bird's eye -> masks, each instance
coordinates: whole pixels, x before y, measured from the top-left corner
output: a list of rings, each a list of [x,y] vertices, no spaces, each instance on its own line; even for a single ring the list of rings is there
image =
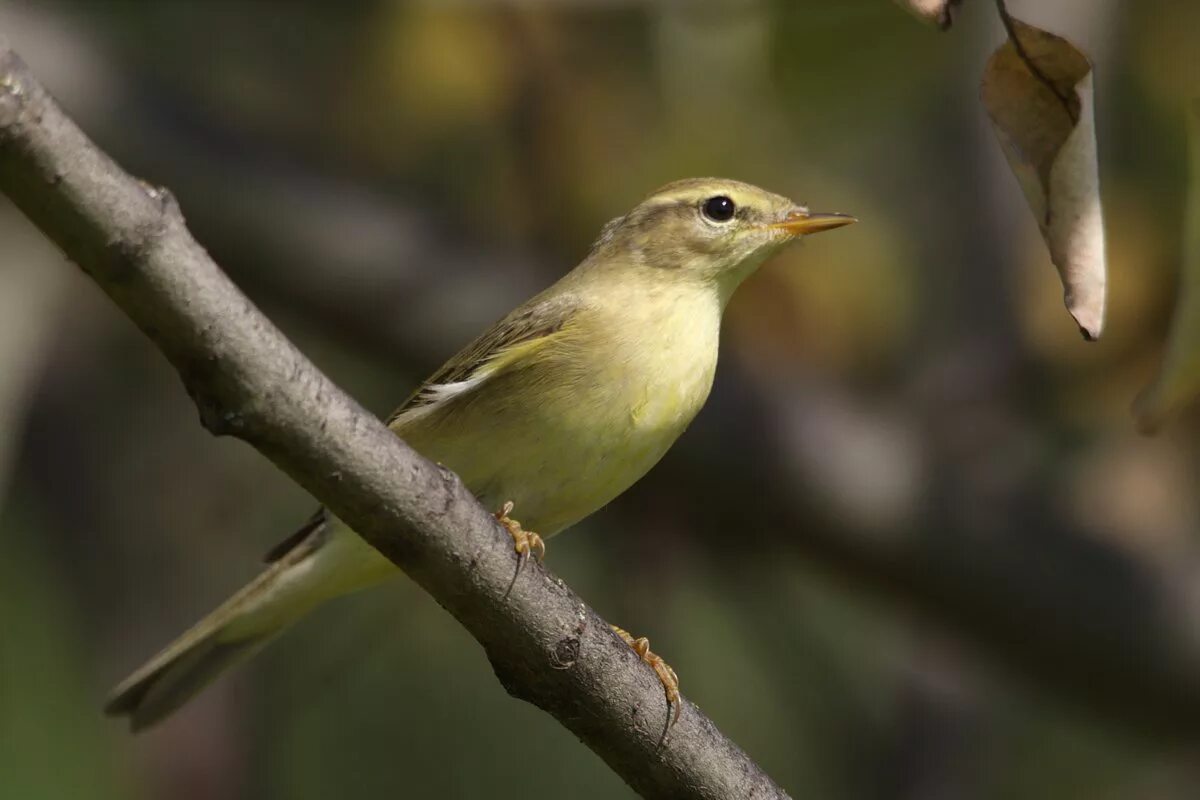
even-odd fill
[[[726,222],[732,219],[736,210],[736,206],[732,199],[726,196],[721,195],[710,198],[704,202],[702,209],[702,213],[711,220],[718,222]]]

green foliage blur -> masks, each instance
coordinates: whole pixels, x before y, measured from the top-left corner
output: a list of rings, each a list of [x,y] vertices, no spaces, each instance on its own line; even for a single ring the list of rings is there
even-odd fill
[[[1099,344],[1080,340],[1041,240],[976,101],[980,68],[1002,37],[991,3],[967,1],[952,32],[925,29],[888,0],[361,3],[0,1],[0,29],[77,121],[128,170],[174,191],[195,234],[242,288],[341,385],[381,415],[480,329],[574,265],[602,224],[668,180],[703,174],[738,178],[863,221],[781,255],[745,285],[728,311],[718,380],[706,410],[658,468],[623,498],[549,545],[548,565],[608,619],[647,637],[680,674],[684,692],[796,798],[1192,798],[1200,793],[1189,753],[1200,728],[1200,417],[1191,413],[1154,440],[1136,435],[1127,409],[1158,364],[1175,288],[1185,176],[1182,103],[1200,93],[1200,4],[1189,0],[1011,0],[1012,12],[1069,37],[1093,56],[1111,277],[1108,329]],[[628,797],[630,790],[549,716],[504,694],[478,645],[407,579],[324,607],[162,726],[135,738],[99,713],[107,688],[257,572],[261,554],[306,518],[313,502],[245,444],[206,436],[173,370],[103,295],[0,199],[0,800],[151,798]]]

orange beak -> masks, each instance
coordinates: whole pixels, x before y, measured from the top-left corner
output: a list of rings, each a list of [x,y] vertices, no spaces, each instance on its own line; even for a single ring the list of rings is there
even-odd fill
[[[807,235],[845,226],[857,222],[857,218],[849,215],[837,213],[814,213],[798,209],[789,212],[783,221],[770,225],[769,227],[782,230],[793,236]]]

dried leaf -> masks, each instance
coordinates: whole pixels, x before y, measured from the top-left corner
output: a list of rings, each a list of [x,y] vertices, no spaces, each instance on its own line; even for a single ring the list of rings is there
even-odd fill
[[[1200,394],[1200,100],[1193,100],[1188,109],[1190,173],[1184,232],[1183,258],[1178,291],[1165,357],[1157,379],[1138,397],[1134,410],[1139,427],[1145,433],[1153,433],[1170,417]]]
[[[1035,215],[1064,287],[1064,302],[1087,340],[1097,339],[1105,321],[1106,259],[1100,195],[1093,107],[1092,68],[1086,57],[1065,39],[1014,19],[1012,23],[1019,45],[1011,39],[995,51],[985,68],[980,97],[990,116],[1004,153]]]
[[[946,30],[951,27],[954,13],[962,0],[896,0],[896,2],[907,9],[917,17],[942,29]]]

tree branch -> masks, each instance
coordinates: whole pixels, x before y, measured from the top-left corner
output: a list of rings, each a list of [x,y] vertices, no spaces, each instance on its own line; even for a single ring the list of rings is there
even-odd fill
[[[537,565],[529,564],[505,597],[517,561],[510,540],[452,473],[423,459],[327,379],[234,286],[189,233],[172,195],[132,178],[90,142],[41,87],[18,56],[0,38],[0,189],[109,295],[172,362],[199,410],[202,424],[215,435],[233,435],[248,442],[342,518],[422,586],[480,642],[506,690],[554,715],[643,796],[682,798],[783,798],[787,795],[698,710],[687,702],[668,742],[659,746],[667,711],[660,684],[651,670],[564,583]]]

